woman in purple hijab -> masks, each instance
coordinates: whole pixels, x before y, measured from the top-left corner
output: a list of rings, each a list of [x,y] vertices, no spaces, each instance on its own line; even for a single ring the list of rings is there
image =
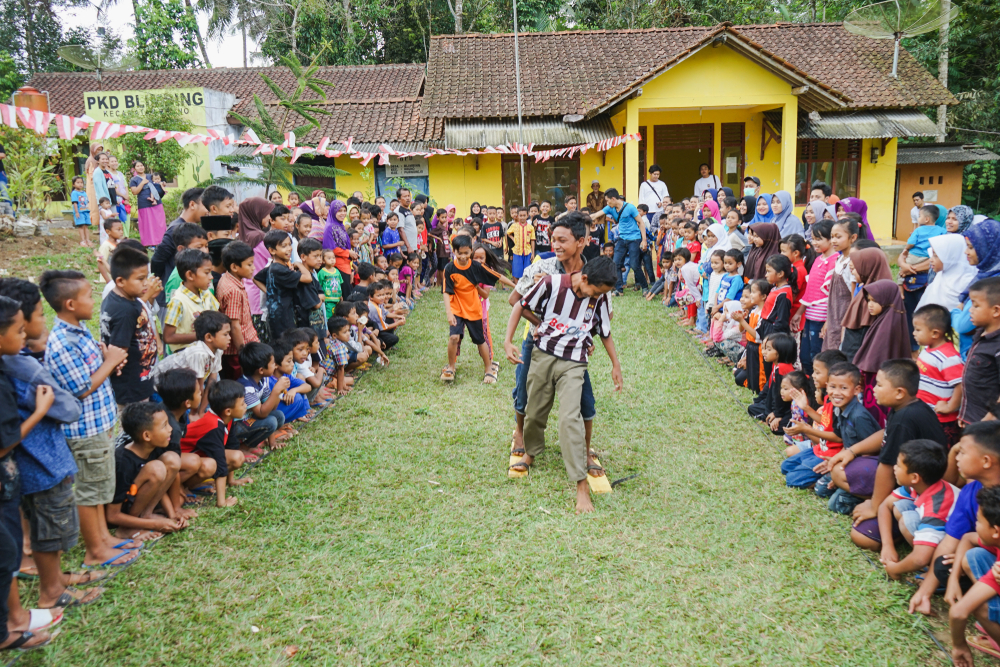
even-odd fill
[[[358,255],[352,248],[350,239],[343,222],[346,217],[346,204],[339,200],[335,200],[329,204],[326,223],[323,234],[323,250],[332,250],[336,258],[335,266],[342,275],[346,285],[351,285],[351,259],[357,259]]]
[[[861,219],[861,230],[865,239],[874,240],[867,217],[867,205],[865,201],[854,197],[847,197],[837,202],[835,206],[838,211],[842,210],[847,213],[854,213],[859,215]],[[863,235],[859,234],[859,238]]]

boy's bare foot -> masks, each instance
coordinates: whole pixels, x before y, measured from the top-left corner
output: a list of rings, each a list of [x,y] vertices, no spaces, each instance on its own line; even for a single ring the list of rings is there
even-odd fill
[[[108,570],[88,570],[80,572],[62,572],[61,583],[65,586],[88,586],[107,578],[110,574]]]
[[[525,452],[523,438],[523,433],[515,429],[513,433],[513,439],[512,437],[513,446],[511,452],[513,455],[523,456]]]
[[[139,531],[128,532],[125,528],[123,534],[113,533],[109,533],[108,537],[104,540],[106,545],[110,549],[135,549],[141,547],[141,540],[138,539]]]
[[[83,564],[90,567],[101,566],[123,566],[137,559],[140,555],[139,551],[120,549],[113,549],[109,548],[100,552],[92,557],[88,554],[84,559]],[[114,552],[120,552],[117,556]]]
[[[189,520],[194,519],[198,517],[197,511],[190,509],[181,508],[176,510],[176,514],[180,517]]]
[[[592,451],[588,451],[587,462],[587,471],[589,476],[596,477],[605,476],[605,471],[602,466],[598,465],[595,461],[595,457]]]
[[[531,455],[524,454],[521,459],[510,466],[510,470],[517,472],[527,472],[533,462],[533,457],[529,456]]]
[[[249,477],[243,477],[241,478],[237,478],[232,481],[231,486],[241,486],[251,484],[253,483],[253,479]]]
[[[593,512],[595,509],[590,498],[589,486],[586,480],[582,480],[577,483],[577,491],[576,514],[580,514]]]

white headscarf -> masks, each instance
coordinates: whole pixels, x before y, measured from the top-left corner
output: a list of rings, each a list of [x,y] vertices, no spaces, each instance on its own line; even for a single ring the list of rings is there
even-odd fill
[[[957,234],[943,234],[930,239],[931,251],[941,260],[943,268],[926,288],[918,304],[918,308],[932,304],[940,305],[949,310],[962,307],[959,297],[966,288],[973,282],[977,275],[977,268],[970,265],[966,256],[966,242],[964,236]]]
[[[713,252],[717,250],[728,251],[732,248],[727,227],[720,223],[714,223],[707,228],[717,239],[717,243],[710,248],[705,249]]]

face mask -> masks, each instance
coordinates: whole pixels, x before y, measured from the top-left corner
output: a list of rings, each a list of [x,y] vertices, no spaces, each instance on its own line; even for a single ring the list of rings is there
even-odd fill
[[[747,196],[751,196],[755,193],[755,188],[753,187],[745,187],[744,190],[744,195]]]
[[[362,326],[366,325],[368,321],[368,317],[366,316],[362,316],[358,318],[358,323]]]

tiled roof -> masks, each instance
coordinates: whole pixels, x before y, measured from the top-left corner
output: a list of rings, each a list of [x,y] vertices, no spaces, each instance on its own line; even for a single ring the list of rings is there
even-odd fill
[[[892,40],[875,40],[851,34],[840,23],[810,24],[784,24],[775,25],[695,27],[626,31],[574,31],[555,33],[521,33],[519,37],[523,114],[529,116],[589,115],[723,33],[760,53],[763,62],[822,91],[830,101],[826,108],[895,108],[955,103],[955,99],[905,49],[900,52],[899,79],[890,78],[893,48]],[[423,113],[433,117],[464,118],[508,117],[516,113],[515,69],[512,34],[435,36],[431,40]]]
[[[353,135],[353,147],[358,150],[375,150],[369,144],[387,143],[398,150],[415,150],[444,147],[444,119],[424,118],[420,114],[421,99],[414,97],[361,102],[340,100],[327,101],[323,106],[330,111],[330,115],[317,115],[321,128],[314,129],[303,137],[297,137],[297,142],[306,145],[316,145],[325,135],[335,142],[346,140]],[[289,121],[289,126],[304,124],[302,119],[296,115]],[[269,111],[277,117],[281,112],[275,105],[269,105]]]
[[[947,143],[922,143],[901,145],[897,149],[897,165],[945,163],[969,163],[981,160],[1000,160],[1000,156],[984,147],[973,144]]]
[[[50,111],[79,116],[85,112],[83,92],[97,90],[146,90],[189,85],[209,88],[234,94],[239,100],[232,110],[243,113],[251,107],[254,92],[267,102],[273,97],[260,75],[265,73],[284,90],[290,91],[294,85],[294,78],[289,69],[282,67],[263,67],[259,68],[227,68],[106,72],[102,74],[103,81],[99,84],[92,73],[39,73],[31,79],[30,84],[49,93]],[[419,64],[321,67],[317,76],[334,84],[333,90],[328,91],[328,97],[346,100],[415,97],[420,95],[423,82],[424,64]]]

